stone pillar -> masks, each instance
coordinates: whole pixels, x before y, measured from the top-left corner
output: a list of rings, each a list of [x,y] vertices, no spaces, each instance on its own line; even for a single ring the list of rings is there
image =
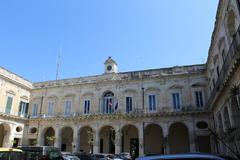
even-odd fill
[[[99,147],[100,141],[99,136],[99,132],[100,131],[96,130],[95,135],[95,141],[93,145],[93,152],[94,154],[99,153],[100,149],[99,151],[100,148]]]
[[[14,129],[12,124],[9,124],[9,130],[5,130],[4,133],[5,131],[4,135],[5,134],[3,141],[3,147],[10,148],[13,146],[14,134],[13,128]]]
[[[43,130],[40,126],[39,129],[37,139],[37,145],[40,146],[44,145],[44,136],[42,134]]]
[[[193,122],[189,123],[191,122],[187,123],[187,126],[189,134],[189,138],[190,148],[190,152],[196,152],[195,136],[195,130],[194,123]]]
[[[117,127],[115,130],[115,153],[117,154],[121,153],[121,143],[122,133],[120,129],[120,127]]]
[[[60,148],[61,151],[61,128],[55,128],[55,136],[54,147]]]
[[[143,156],[144,154],[144,133],[143,129],[144,131],[144,127],[143,123],[139,123],[138,125],[139,139],[139,156]]]
[[[80,148],[80,144],[79,141],[80,137],[79,136],[79,131],[78,133],[79,130],[77,126],[74,126],[73,131],[73,138],[72,147],[72,151],[73,153],[78,152],[79,152]]]
[[[163,136],[163,140],[164,150],[164,154],[169,154],[170,152],[170,150],[168,140],[168,123],[167,122],[159,125],[162,126]]]

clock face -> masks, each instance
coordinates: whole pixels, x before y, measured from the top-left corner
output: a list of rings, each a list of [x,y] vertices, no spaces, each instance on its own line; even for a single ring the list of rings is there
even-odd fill
[[[107,65],[107,70],[110,71],[112,70],[112,66],[110,64],[108,67]]]

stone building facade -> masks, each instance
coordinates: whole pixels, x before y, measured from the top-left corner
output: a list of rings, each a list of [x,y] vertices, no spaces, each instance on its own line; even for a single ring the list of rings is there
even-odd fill
[[[0,147],[8,147],[14,145],[18,145],[22,144],[22,140],[24,128],[25,123],[27,122],[25,117],[28,115],[28,106],[30,98],[30,91],[32,88],[32,82],[28,81],[9,71],[3,68],[0,68]]]
[[[94,76],[75,78],[60,80],[32,83],[2,68],[0,70],[0,102],[1,106],[0,123],[0,146],[10,146],[19,144],[30,145],[50,145],[58,147],[63,151],[75,152],[80,151],[95,153],[112,153],[129,152],[136,155],[159,153],[206,152],[217,153],[223,153],[234,156],[240,152],[240,96],[239,91],[240,69],[239,65],[240,61],[239,0],[220,0],[218,6],[215,25],[209,50],[207,64],[183,66],[128,72],[118,72],[116,62],[110,57],[105,61],[102,74]]]
[[[207,148],[211,151],[209,132],[207,131],[207,127],[203,129],[195,127],[199,122],[209,125],[209,113],[205,105],[207,97],[206,86],[207,79],[204,75],[205,65],[197,65],[131,72],[126,72],[120,73],[116,72],[116,65],[111,64],[112,60],[110,57],[106,62],[104,68],[108,68],[103,75],[79,78],[35,83],[31,93],[30,106],[36,106],[29,111],[32,113],[26,132],[26,138],[31,138],[28,143],[37,138],[39,145],[48,145],[47,137],[52,136],[56,137],[54,145],[66,151],[79,151],[79,150],[108,153],[132,152],[135,146],[134,152],[142,154],[144,153],[171,153],[189,151],[196,151],[198,145],[209,145],[198,149]],[[88,136],[85,130],[91,130],[94,134],[94,138],[92,146],[88,144]],[[32,128],[36,128],[39,132],[31,133]],[[197,142],[197,137],[205,139]],[[198,94],[198,101],[196,101],[196,94]]]
[[[213,130],[215,130],[218,136],[215,142],[214,146],[216,152],[225,153],[232,155],[240,153],[240,105],[239,101],[240,67],[239,68],[240,60],[240,32],[239,28],[240,20],[240,9],[239,11],[240,2],[237,0],[220,0],[217,13],[214,31],[213,31],[211,44],[210,46],[208,59],[206,65],[206,73],[209,79],[207,84],[208,88],[209,95],[208,106],[213,115],[214,122],[213,126]]]

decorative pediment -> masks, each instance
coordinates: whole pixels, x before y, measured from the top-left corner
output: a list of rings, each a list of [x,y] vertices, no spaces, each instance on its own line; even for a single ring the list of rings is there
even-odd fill
[[[12,90],[8,90],[7,92],[6,90],[6,93],[11,95],[14,96],[17,94]]]
[[[176,84],[173,85],[167,89],[182,89],[183,87],[183,86]]]
[[[51,95],[47,97],[49,98],[47,99],[56,99],[58,97],[55,95]]]
[[[190,86],[193,87],[204,87],[206,85],[200,82],[196,82],[198,83],[194,83]]]
[[[92,92],[86,92],[85,94],[84,92],[82,96],[85,97],[90,96],[90,97],[94,96],[94,93]]]
[[[160,92],[160,89],[155,87],[149,87],[144,91],[149,92]]]
[[[29,100],[28,96],[24,95],[19,98],[26,100]]]
[[[125,93],[136,93],[137,91],[133,89],[126,89],[122,92]]]

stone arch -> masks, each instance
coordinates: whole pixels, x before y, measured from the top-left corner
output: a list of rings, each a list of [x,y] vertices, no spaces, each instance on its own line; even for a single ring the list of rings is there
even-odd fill
[[[218,136],[221,138],[223,138],[224,135],[223,122],[221,113],[219,113],[217,117],[217,126]],[[221,152],[225,152],[226,150],[225,151],[225,147],[220,141],[219,145],[220,149]]]
[[[172,124],[169,129],[169,133],[168,142],[169,140],[170,153],[185,153],[190,151],[189,133],[188,129],[186,125],[180,122],[176,122]]]
[[[122,138],[122,152],[126,152],[130,153],[133,157],[138,157],[139,153],[139,137],[138,128],[134,125],[130,124],[126,124],[128,125],[123,126],[121,130]]]
[[[238,128],[240,128],[240,109],[238,105],[238,103],[237,96],[235,96],[231,98],[231,107],[230,107],[232,115],[231,116],[232,121],[233,123],[233,127]]]
[[[240,135],[239,137],[240,133],[239,135],[240,129],[240,106],[237,105],[239,105],[238,100],[238,98],[240,102],[240,97],[239,94],[237,99],[237,96],[232,97],[231,102],[231,107],[230,107],[232,115],[231,116],[232,121],[233,125],[232,124],[233,128],[237,129],[236,130],[236,135],[238,135],[235,140],[235,141],[239,148],[240,148]]]
[[[236,17],[234,9],[232,9],[228,11],[227,16],[227,27],[229,35],[232,36],[235,34],[236,30]]]
[[[61,151],[63,151],[72,152],[73,136],[73,128],[69,126],[64,126],[66,127],[62,127],[60,136],[61,138]]]
[[[93,144],[95,141],[95,134],[96,134],[92,127],[90,126],[84,126],[82,127],[81,127],[79,131],[80,143],[80,151],[83,152],[88,153],[92,153],[93,149]]]
[[[99,133],[99,138],[100,142],[99,145],[100,149],[100,153],[110,153],[114,154],[115,152],[115,131],[114,127],[110,126],[111,125],[107,125],[100,128]]]
[[[11,128],[8,124],[4,123],[1,123],[0,126],[0,147],[10,147],[8,146],[9,144],[9,140],[11,129]]]
[[[225,131],[227,131],[231,128],[230,119],[228,108],[226,105],[224,108],[223,117],[224,115],[224,121]]]
[[[43,141],[43,145],[46,146],[54,146],[55,134],[55,129],[52,127],[48,127],[44,129],[42,133]]]
[[[163,131],[161,127],[157,124],[152,123],[147,125],[144,130],[144,150],[145,154],[163,154],[164,152],[164,142]]]

